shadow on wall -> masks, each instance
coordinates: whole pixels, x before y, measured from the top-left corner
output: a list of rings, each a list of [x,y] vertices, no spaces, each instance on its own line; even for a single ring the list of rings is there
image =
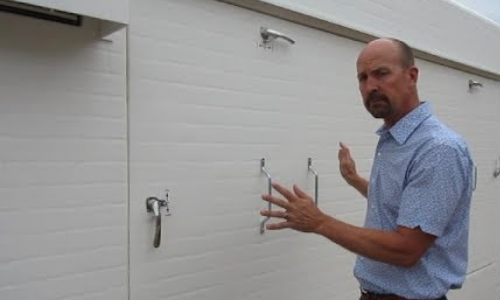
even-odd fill
[[[0,73],[0,85],[17,93],[3,93],[0,98],[15,95],[20,98],[15,101],[29,101],[21,96],[28,87],[40,93],[49,93],[45,95],[37,94],[46,101],[56,101],[53,96],[49,97],[51,89],[76,94],[82,94],[91,91],[95,94],[110,96],[125,97],[125,76],[110,76],[105,80],[95,74],[107,74],[111,75],[124,74],[126,69],[125,52],[125,33],[124,29],[113,36],[113,41],[104,40],[100,38],[100,24],[98,20],[90,18],[84,18],[81,26],[74,26],[7,13],[0,11],[0,48],[2,69],[10,71]],[[116,89],[117,81],[124,89]],[[59,101],[65,101],[64,96],[59,96]]]
[[[84,18],[81,26],[75,26],[44,20],[19,15],[5,12],[0,12],[0,35],[2,38],[0,41],[0,47],[4,51],[15,46],[17,51],[28,52],[31,56],[35,51],[38,56],[48,57],[52,53],[58,54],[79,51],[87,45],[95,43],[99,38],[99,21],[91,18]],[[36,49],[32,47],[36,45]]]

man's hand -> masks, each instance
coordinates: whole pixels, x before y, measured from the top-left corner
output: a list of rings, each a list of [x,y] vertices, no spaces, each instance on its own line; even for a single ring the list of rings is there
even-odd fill
[[[341,142],[339,143],[340,147],[338,154],[339,166],[341,174],[346,181],[351,185],[358,175],[357,173],[356,166],[355,162],[350,153],[350,149],[344,144]]]
[[[365,179],[359,176],[356,169],[356,165],[354,160],[351,156],[349,148],[344,144],[340,141],[340,148],[338,152],[339,166],[340,171],[342,176],[348,184],[352,186],[357,190],[365,197],[367,197],[368,189],[368,181]]]
[[[273,183],[273,188],[286,198],[286,200],[279,197],[268,195],[269,194],[262,195],[262,199],[285,209],[286,211],[266,210],[261,211],[261,215],[265,216],[274,217],[285,219],[285,222],[270,224],[265,227],[269,230],[276,230],[288,228],[303,232],[313,232],[319,228],[328,217],[319,210],[315,204],[312,198],[303,191],[296,185],[293,186],[293,191],[286,188],[276,183]]]

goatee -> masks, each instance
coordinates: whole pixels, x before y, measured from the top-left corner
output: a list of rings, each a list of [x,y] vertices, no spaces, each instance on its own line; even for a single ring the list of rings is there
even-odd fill
[[[366,108],[374,118],[380,118],[384,119],[392,115],[393,111],[392,107],[388,98],[388,97],[381,93],[373,92],[369,94],[364,103]]]

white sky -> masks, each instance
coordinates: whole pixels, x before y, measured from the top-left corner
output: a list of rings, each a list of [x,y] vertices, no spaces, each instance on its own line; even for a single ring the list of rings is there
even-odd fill
[[[500,0],[450,0],[457,3],[491,20],[495,22],[500,26]]]

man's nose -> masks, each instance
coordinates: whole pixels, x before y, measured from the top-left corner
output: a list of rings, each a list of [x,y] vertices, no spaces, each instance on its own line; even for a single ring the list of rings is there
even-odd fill
[[[379,91],[379,87],[378,82],[374,79],[370,77],[368,77],[366,81],[366,91],[369,93],[375,92]]]

